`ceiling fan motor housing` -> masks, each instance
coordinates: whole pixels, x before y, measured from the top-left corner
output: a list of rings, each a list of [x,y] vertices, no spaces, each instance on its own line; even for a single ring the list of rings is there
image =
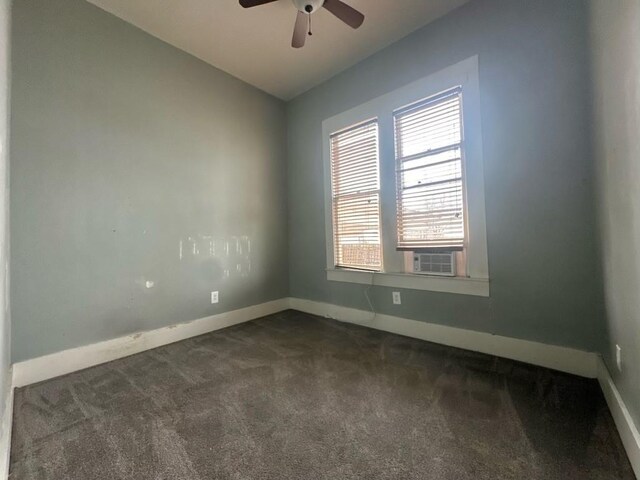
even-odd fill
[[[292,0],[296,8],[300,11],[309,14],[315,12],[321,8],[324,4],[324,0]]]

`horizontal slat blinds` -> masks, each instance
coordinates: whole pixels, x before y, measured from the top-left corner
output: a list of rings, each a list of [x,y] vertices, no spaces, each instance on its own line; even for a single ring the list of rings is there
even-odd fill
[[[372,120],[331,135],[331,174],[335,266],[371,270],[380,270],[382,265],[380,223],[380,193],[378,139],[378,127],[377,120]]]
[[[462,152],[463,148],[462,127],[462,109],[461,88],[456,88],[394,112],[397,177],[397,212],[398,250],[459,250],[464,247],[465,235]]]

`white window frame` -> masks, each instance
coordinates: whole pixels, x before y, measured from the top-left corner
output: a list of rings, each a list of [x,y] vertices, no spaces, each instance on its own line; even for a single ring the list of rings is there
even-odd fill
[[[323,121],[322,126],[325,198],[325,213],[327,269],[327,280],[334,281],[462,294],[488,297],[490,295],[486,227],[479,82],[478,73],[478,57],[474,56]],[[463,110],[463,126],[465,138],[464,157],[468,243],[466,249],[467,277],[441,277],[404,273],[404,252],[396,251],[396,224],[397,206],[396,201],[395,154],[393,112],[399,108],[430,97],[456,86],[462,86]],[[379,158],[381,201],[381,229],[383,249],[383,265],[381,272],[368,272],[338,268],[334,266],[331,176],[330,137],[332,133],[371,118],[377,118],[379,131]]]

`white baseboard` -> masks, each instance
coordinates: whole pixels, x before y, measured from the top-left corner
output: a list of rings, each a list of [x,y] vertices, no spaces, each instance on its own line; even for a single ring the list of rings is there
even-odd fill
[[[603,360],[599,358],[598,379],[611,413],[617,428],[636,477],[640,479],[640,434],[616,386],[611,377],[608,369]]]
[[[374,316],[372,312],[296,298],[289,298],[289,306],[293,309],[325,317],[436,343],[511,359],[590,378],[596,378],[598,357],[596,353],[513,338],[446,326],[381,314]]]
[[[0,479],[7,479],[9,474],[11,440],[13,419],[13,407],[14,389],[9,385],[5,406],[0,427]]]
[[[437,343],[512,359],[591,378],[596,378],[598,367],[596,354],[573,349],[484,333],[381,314],[376,314],[374,320],[372,312],[296,298],[285,298],[188,322],[70,349],[16,363],[13,367],[13,387],[20,387],[49,379],[164,345],[271,314],[290,308],[321,316]]]
[[[19,387],[42,381],[147,350],[279,312],[289,308],[316,315],[432,342],[520,361],[590,378],[598,378],[611,412],[636,475],[640,479],[640,435],[603,361],[597,354],[574,349],[440,325],[381,314],[325,303],[296,298],[285,298],[192,321],[67,350],[13,364],[13,387]],[[2,421],[2,429],[0,437],[0,480],[8,477],[13,405],[13,388],[11,388]]]
[[[268,302],[195,320],[190,322],[177,324],[150,331],[141,332],[122,337],[66,350],[13,364],[13,387],[20,387],[63,375],[161,346],[234,325],[279,312],[288,308],[288,299],[279,299]]]

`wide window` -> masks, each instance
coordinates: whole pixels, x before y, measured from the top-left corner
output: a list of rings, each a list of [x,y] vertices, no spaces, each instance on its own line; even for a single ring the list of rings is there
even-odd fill
[[[380,222],[380,184],[379,173],[378,128],[377,120],[371,120],[330,135],[331,151],[331,168],[334,251],[335,266],[378,271],[382,266],[382,256]]]
[[[465,245],[465,220],[463,168],[462,111],[461,88],[455,88],[447,91],[394,112],[395,146],[397,174],[397,249],[402,250],[436,252],[462,250]]]
[[[397,288],[425,290],[483,296],[489,296],[489,283],[484,186],[478,58],[474,56],[326,119],[322,123],[324,173],[327,280]]]

